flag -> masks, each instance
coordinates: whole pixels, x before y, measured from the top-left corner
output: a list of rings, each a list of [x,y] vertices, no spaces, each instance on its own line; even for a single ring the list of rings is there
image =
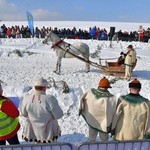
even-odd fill
[[[31,13],[30,12],[26,12],[27,17],[28,25],[33,36],[34,32],[33,19],[33,17]]]

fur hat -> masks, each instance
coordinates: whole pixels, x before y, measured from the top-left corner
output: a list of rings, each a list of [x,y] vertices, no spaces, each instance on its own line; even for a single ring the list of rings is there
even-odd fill
[[[133,49],[133,47],[134,46],[130,45],[126,48],[130,48]]]
[[[135,79],[129,83],[129,88],[134,88],[141,89],[141,83],[136,79]]]
[[[38,86],[47,87],[48,85],[48,81],[42,77],[39,78],[35,81],[34,86]]]
[[[102,88],[111,88],[109,80],[105,77],[103,77],[100,81],[99,83],[99,87]]]

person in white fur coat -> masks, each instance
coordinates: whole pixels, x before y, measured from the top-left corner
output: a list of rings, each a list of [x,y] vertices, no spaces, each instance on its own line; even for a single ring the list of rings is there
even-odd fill
[[[128,48],[128,51],[126,55],[124,65],[125,63],[125,74],[124,78],[128,80],[130,80],[132,76],[133,68],[135,67],[137,59],[136,58],[136,51],[134,50],[132,45],[130,45],[126,48]]]
[[[112,132],[111,131],[111,128],[112,120],[116,110],[116,99],[108,90],[108,88],[111,88],[110,84],[107,78],[104,77],[104,78],[100,80],[99,84],[98,89],[94,89],[94,88],[90,90],[84,94],[81,100],[80,105],[79,115],[82,115],[84,119],[89,126],[89,141],[91,142],[95,142],[98,134],[98,132],[102,141],[107,141],[108,139],[108,133]]]
[[[25,96],[21,105],[20,109],[22,116],[26,117],[26,121],[25,126],[23,132],[23,139],[30,142],[45,143],[49,143],[56,142],[58,137],[59,137],[61,132],[58,123],[57,119],[59,119],[63,116],[63,112],[59,105],[57,100],[54,96],[50,95],[46,95],[46,88],[48,84],[48,83],[45,79],[41,78],[39,78],[35,83],[34,88],[35,86],[35,90],[31,95]]]

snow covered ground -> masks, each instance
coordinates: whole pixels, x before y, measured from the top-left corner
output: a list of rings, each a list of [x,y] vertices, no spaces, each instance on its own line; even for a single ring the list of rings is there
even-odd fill
[[[57,75],[52,72],[55,68],[56,60],[55,52],[51,49],[51,45],[44,45],[40,42],[43,40],[34,38],[35,39],[0,39],[0,70],[1,68],[0,79],[3,81],[4,95],[8,96],[17,96],[21,98],[28,93],[28,88],[33,85],[34,81],[40,76],[42,76],[47,79],[47,78],[52,77],[57,81],[62,80],[66,81],[69,86],[70,90],[69,94],[64,94],[60,89],[56,89],[52,88],[47,90],[47,94],[52,94],[58,99],[59,103],[62,108],[64,112],[64,117],[61,119],[59,121],[62,131],[62,135],[59,139],[59,141],[64,142],[82,142],[87,140],[88,132],[88,128],[83,118],[78,116],[79,101],[83,93],[87,90],[91,88],[96,88],[100,79],[104,76],[103,72],[97,68],[91,67],[91,72],[87,73],[84,72],[84,63],[76,59],[63,59],[62,64],[62,75]],[[142,95],[150,99],[150,43],[146,43],[134,42],[131,43],[127,42],[113,42],[113,48],[109,48],[109,41],[85,40],[68,40],[64,40],[69,43],[81,42],[81,41],[86,43],[89,45],[91,54],[96,51],[98,46],[101,46],[101,58],[112,58],[119,57],[120,52],[122,51],[126,52],[126,49],[129,44],[133,44],[137,52],[138,58],[138,62],[136,67],[134,71],[134,75],[141,81],[142,85],[141,95]],[[128,94],[128,81],[119,79],[112,84],[112,89],[109,90],[117,97],[123,94]],[[24,53],[21,58],[16,54],[14,54],[13,50],[17,50]],[[84,24],[77,22],[73,23],[77,25],[86,28],[90,24]],[[89,58],[93,61],[98,62],[98,58]],[[22,129],[19,132],[19,139],[22,141],[21,137]],[[21,118],[21,123],[23,128],[24,120],[25,119]],[[117,78],[108,76],[108,79],[112,80]],[[30,56],[29,52],[34,52]],[[29,93],[33,91],[30,89]],[[8,23],[11,24],[11,22]]]

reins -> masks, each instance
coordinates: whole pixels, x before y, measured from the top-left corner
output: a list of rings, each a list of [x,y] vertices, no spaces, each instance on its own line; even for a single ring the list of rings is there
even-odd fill
[[[67,52],[68,53],[78,59],[84,62],[88,63],[92,66],[96,67],[101,68],[101,67],[102,66],[97,63],[93,62],[89,60],[85,60],[85,59],[72,53],[68,51]],[[66,52],[66,51],[66,50],[61,47],[62,46],[57,45],[57,47]]]

